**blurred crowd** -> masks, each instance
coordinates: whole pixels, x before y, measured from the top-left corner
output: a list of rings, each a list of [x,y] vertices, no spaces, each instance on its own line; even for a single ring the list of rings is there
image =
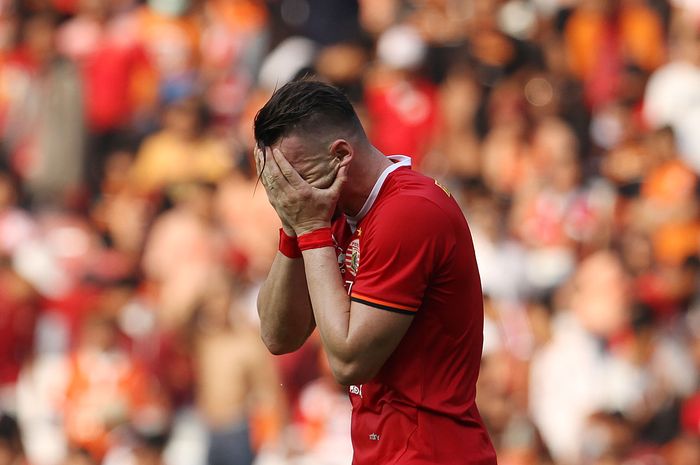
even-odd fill
[[[251,119],[273,90],[289,80],[310,74],[339,86],[351,98],[374,144],[385,153],[411,155],[414,168],[442,181],[460,202],[472,228],[485,296],[485,343],[477,400],[503,465],[699,465],[700,455],[700,0],[0,0],[0,465],[127,465],[350,464],[348,393],[332,379],[315,335],[295,354],[272,358],[259,340],[254,300],[276,251],[278,221],[255,177]]]

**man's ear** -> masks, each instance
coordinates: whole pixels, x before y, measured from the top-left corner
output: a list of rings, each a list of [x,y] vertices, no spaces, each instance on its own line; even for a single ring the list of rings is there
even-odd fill
[[[348,156],[352,156],[354,152],[352,145],[347,141],[343,139],[337,139],[330,145],[329,149],[329,153],[340,161],[341,161]]]

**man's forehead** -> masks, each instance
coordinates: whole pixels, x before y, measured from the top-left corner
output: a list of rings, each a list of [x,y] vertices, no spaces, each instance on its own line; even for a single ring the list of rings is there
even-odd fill
[[[271,146],[271,148],[280,150],[283,155],[292,166],[301,176],[305,180],[313,185],[324,187],[329,186],[334,174],[334,160],[337,161],[328,151],[323,149],[323,145],[318,141],[311,141],[299,136],[285,136]]]
[[[310,142],[299,136],[295,135],[290,135],[282,138],[271,147],[278,148],[289,162],[293,165],[296,163],[300,163],[319,160],[323,154],[318,145]]]
[[[291,161],[304,155],[308,151],[308,147],[300,137],[295,135],[283,137],[272,146],[274,148],[278,148],[285,156],[290,161]]]

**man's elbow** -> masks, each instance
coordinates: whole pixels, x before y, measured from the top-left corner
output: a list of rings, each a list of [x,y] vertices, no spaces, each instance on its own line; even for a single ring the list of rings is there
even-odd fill
[[[270,353],[274,355],[281,355],[293,352],[297,350],[302,346],[306,339],[301,337],[293,338],[293,331],[282,331],[279,326],[268,321],[265,317],[265,313],[261,311],[265,306],[259,295],[257,305],[261,326],[260,330],[262,341]]]
[[[372,367],[365,363],[358,361],[345,362],[335,361],[331,363],[331,369],[335,379],[339,383],[346,386],[362,384],[370,380],[376,375],[379,370],[379,367]]]
[[[304,341],[298,342],[299,341],[284,340],[278,337],[275,337],[262,332],[260,337],[270,353],[274,355],[282,355],[294,352],[300,348]]]

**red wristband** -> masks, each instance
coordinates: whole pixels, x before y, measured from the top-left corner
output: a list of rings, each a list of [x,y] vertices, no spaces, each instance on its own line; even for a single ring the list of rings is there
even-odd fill
[[[284,255],[289,258],[294,259],[303,257],[299,247],[297,237],[287,235],[283,228],[280,228],[279,246],[278,250]]]
[[[333,247],[334,243],[330,227],[324,227],[302,235],[297,237],[298,246],[301,251],[312,249],[327,247]]]

